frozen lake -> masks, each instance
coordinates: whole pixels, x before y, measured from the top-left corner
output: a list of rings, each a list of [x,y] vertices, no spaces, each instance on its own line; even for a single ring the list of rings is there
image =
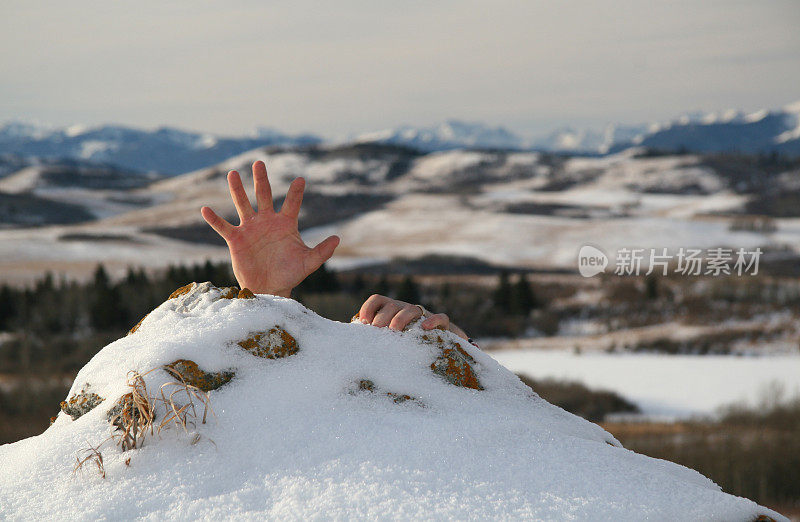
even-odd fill
[[[755,404],[776,385],[784,389],[784,398],[800,394],[800,356],[792,355],[756,357],[716,356],[671,356],[655,354],[614,354],[598,353],[578,354],[563,351],[516,350],[488,352],[492,357],[511,370],[537,379],[546,378],[578,381],[591,388],[612,390],[635,403],[648,415],[684,418],[696,415],[711,415],[721,406],[743,401]]]

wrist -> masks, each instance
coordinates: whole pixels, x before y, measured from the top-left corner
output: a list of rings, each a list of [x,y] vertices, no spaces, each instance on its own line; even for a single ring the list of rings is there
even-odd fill
[[[255,285],[251,286],[244,284],[240,283],[239,285],[241,289],[247,288],[251,291],[256,294],[265,294],[288,298],[290,298],[292,290],[291,288],[287,289],[280,290],[265,288],[260,287]]]

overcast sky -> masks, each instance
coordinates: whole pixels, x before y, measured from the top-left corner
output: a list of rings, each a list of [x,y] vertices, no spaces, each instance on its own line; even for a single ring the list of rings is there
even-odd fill
[[[507,126],[527,136],[562,126],[599,126],[605,123],[663,120],[692,110],[775,108],[800,99],[800,0],[715,1],[484,1],[354,1],[320,2],[216,1],[166,2],[162,0],[45,2],[29,0],[4,2],[0,12],[0,121],[19,118],[61,124],[113,122],[148,127],[168,125],[227,134],[246,133],[261,125],[293,132],[310,131],[333,137],[400,124],[431,124],[451,117]]]

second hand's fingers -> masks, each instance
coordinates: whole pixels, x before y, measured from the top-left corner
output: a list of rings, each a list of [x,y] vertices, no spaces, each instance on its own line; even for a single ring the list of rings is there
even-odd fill
[[[385,304],[389,301],[389,298],[378,294],[374,294],[367,299],[363,304],[358,314],[359,319],[368,324],[370,324],[374,318],[377,311]]]
[[[228,181],[230,193],[240,219],[243,222],[253,216],[255,213],[251,205],[241,181],[238,171],[230,171],[228,175]]]
[[[252,171],[253,169],[254,187],[256,195],[257,208],[259,212],[266,212],[271,213],[275,211],[273,206],[271,186],[269,181],[266,167],[263,161],[258,161],[253,164]]]
[[[389,325],[390,329],[401,331],[411,322],[421,316],[422,312],[420,308],[414,305],[409,305],[400,310],[392,319]]]
[[[430,329],[439,328],[446,330],[449,329],[450,322],[449,317],[445,314],[440,313],[432,315],[423,321],[421,325],[423,329],[430,330]]]
[[[293,219],[297,219],[303,199],[303,194],[305,183],[305,181],[301,176],[292,182],[282,205],[280,213]]]
[[[205,221],[221,236],[227,241],[235,229],[235,227],[219,216],[209,207],[201,207],[201,214]]]
[[[381,308],[375,316],[371,323],[373,326],[380,327],[385,327],[389,325],[391,321],[401,309],[402,307],[390,301]]]

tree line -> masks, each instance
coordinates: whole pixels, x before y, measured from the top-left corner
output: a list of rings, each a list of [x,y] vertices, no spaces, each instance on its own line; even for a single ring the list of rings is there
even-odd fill
[[[173,266],[157,273],[149,273],[141,268],[129,268],[122,278],[113,280],[104,266],[99,264],[90,280],[83,282],[58,278],[49,272],[29,287],[21,288],[0,284],[0,331],[12,334],[0,342],[0,373],[29,372],[75,372],[104,345],[122,336],[145,315],[164,301],[173,290],[192,281],[209,281],[218,286],[236,286],[229,263],[207,263]],[[540,304],[531,285],[524,274],[499,273],[495,289],[488,290],[465,283],[421,284],[414,276],[338,274],[323,266],[294,289],[293,297],[331,319],[346,320],[357,311],[358,304],[375,292],[408,302],[422,304],[431,309],[448,313],[455,321],[468,326],[472,334],[511,335]],[[334,305],[315,307],[320,295],[331,296],[326,302]],[[342,310],[341,301],[346,300],[352,310]],[[515,326],[503,332],[510,320]]]

